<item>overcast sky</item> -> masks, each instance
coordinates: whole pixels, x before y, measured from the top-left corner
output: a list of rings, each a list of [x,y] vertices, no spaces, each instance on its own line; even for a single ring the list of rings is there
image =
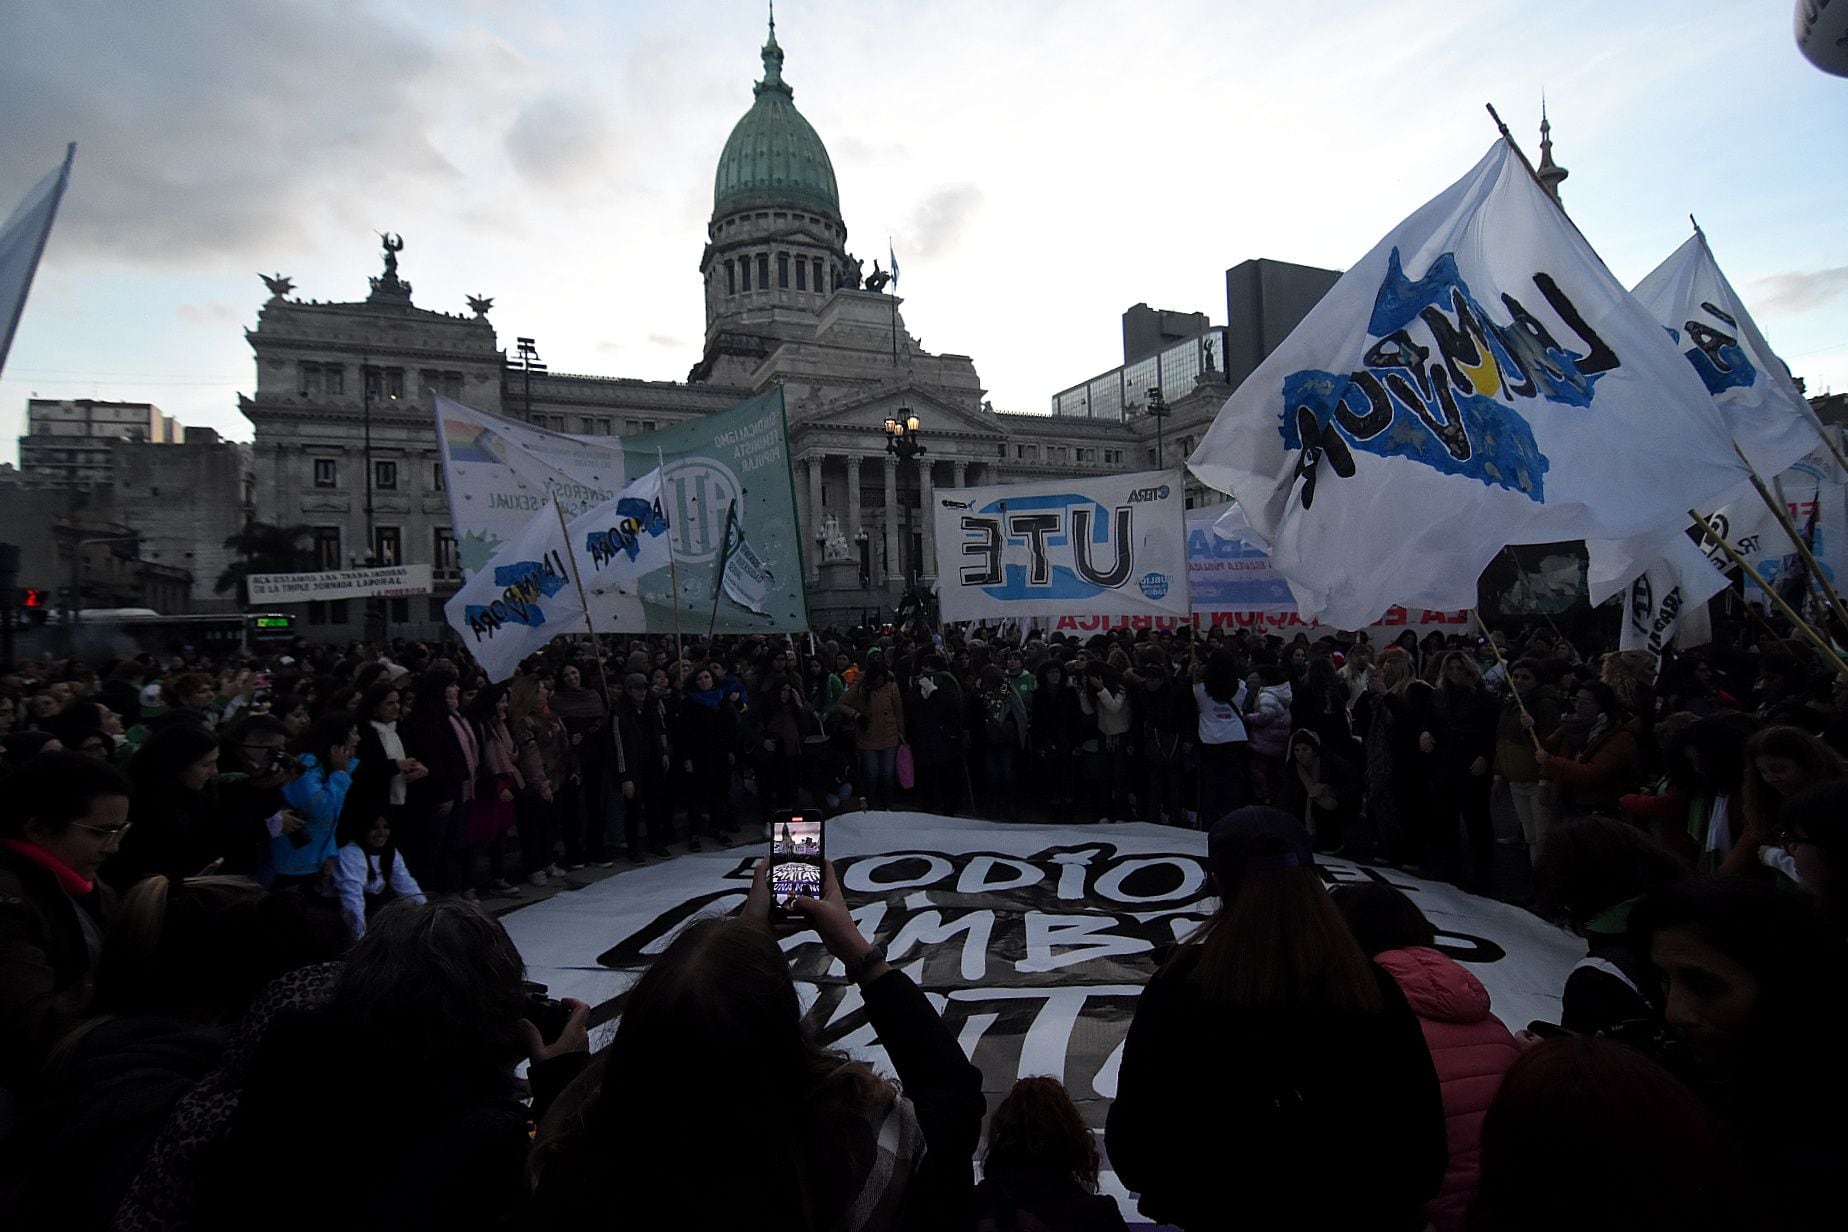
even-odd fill
[[[852,249],[868,262],[896,246],[908,325],[929,350],[971,354],[998,410],[1045,411],[1050,394],[1120,363],[1120,312],[1138,301],[1225,318],[1224,270],[1254,256],[1344,269],[1411,210],[1464,174],[1495,138],[1482,104],[1493,101],[1534,158],[1544,90],[1571,215],[1622,281],[1631,286],[1686,238],[1691,211],[1770,340],[1813,393],[1848,386],[1848,82],[1816,71],[1795,50],[1789,0],[1225,0],[1103,1],[784,0],[777,26],[796,103],[831,151]],[[698,272],[717,156],[761,73],[764,6],[751,2],[610,3],[605,0],[11,0],[0,19],[0,217],[78,141],[76,169],[0,386],[0,456],[11,457],[29,395],[151,400],[183,421],[250,438],[235,398],[255,384],[246,330],[267,296],[258,271],[289,274],[304,299],[361,300],[379,267],[377,230],[403,234],[401,269],[421,307],[464,312],[466,294],[490,294],[502,345],[531,334],[555,371],[680,380],[699,355],[704,306]]]

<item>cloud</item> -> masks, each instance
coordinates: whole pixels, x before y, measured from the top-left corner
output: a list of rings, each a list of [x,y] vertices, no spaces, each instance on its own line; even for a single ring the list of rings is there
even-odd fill
[[[190,324],[218,328],[227,323],[234,323],[242,320],[242,315],[229,304],[219,301],[213,301],[205,305],[181,304],[174,310],[177,317]]]
[[[536,187],[555,189],[579,185],[598,174],[610,162],[615,129],[606,111],[590,98],[551,94],[528,101],[505,136],[505,149],[515,169]]]
[[[315,224],[361,193],[388,200],[455,178],[455,169],[431,141],[446,103],[441,45],[431,35],[411,30],[378,0],[338,0],[310,5],[232,5],[201,0],[167,0],[160,4],[25,5],[8,13],[9,37],[0,41],[0,78],[8,81],[10,140],[0,154],[0,183],[29,183],[70,139],[79,145],[71,185],[60,212],[57,246],[59,260],[164,268],[243,259],[302,243]]]
[[[1758,302],[1764,310],[1803,311],[1818,307],[1848,291],[1848,266],[1839,266],[1820,270],[1784,273],[1766,276],[1755,280],[1753,286],[1759,290]]]
[[[984,199],[982,191],[976,184],[964,182],[938,188],[926,197],[913,212],[907,230],[908,238],[919,257],[934,257],[953,250],[957,245],[963,232],[979,210]]]
[[[684,344],[680,339],[674,336],[660,333],[650,333],[645,341],[653,345],[668,348],[681,348]]]

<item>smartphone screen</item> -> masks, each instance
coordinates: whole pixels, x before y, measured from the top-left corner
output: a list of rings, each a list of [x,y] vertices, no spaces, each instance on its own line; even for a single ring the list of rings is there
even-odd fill
[[[780,910],[782,904],[796,894],[819,898],[822,890],[823,840],[823,818],[818,814],[785,811],[773,820],[768,880],[774,910]]]

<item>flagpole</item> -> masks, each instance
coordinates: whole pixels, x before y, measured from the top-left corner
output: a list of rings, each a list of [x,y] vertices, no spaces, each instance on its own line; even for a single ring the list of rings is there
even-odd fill
[[[1508,667],[1497,643],[1480,616],[1479,609],[1472,608],[1471,613],[1489,646],[1498,665],[1502,668],[1504,679],[1508,681],[1509,693],[1513,698],[1521,715],[1527,720],[1527,730],[1537,754],[1546,754],[1545,750],[1534,726],[1534,721],[1512,680]]]
[[[684,649],[679,608],[680,593],[678,584],[677,555],[674,545],[675,527],[670,523],[667,529],[667,543],[670,559],[670,579],[673,592],[672,610],[677,662],[684,659]],[[662,484],[665,489],[666,475],[664,457],[661,448],[657,445],[657,454],[658,466]]]
[[[1735,565],[1739,566],[1767,595],[1796,629],[1818,648],[1839,674],[1848,676],[1848,665],[1828,641],[1798,615],[1776,590],[1772,588],[1723,536],[1719,535],[1696,510],[1690,509],[1689,515],[1704,539],[1711,538]]]
[[[1830,607],[1844,634],[1848,636],[1848,608],[1844,607],[1842,598],[1824,574],[1811,549],[1790,520],[1784,502],[1775,497],[1735,441],[1734,448],[1740,459],[1746,466],[1755,489],[1797,551]]]
[[[734,518],[736,501],[735,497],[729,504],[722,534],[722,551],[715,571],[714,588],[708,634],[709,643],[715,633],[717,611],[724,586],[724,572],[731,553],[731,532]]]
[[[606,668],[574,551],[561,502],[554,486],[550,494],[558,519],[573,577],[579,597],[587,630],[591,638],[592,653],[597,666],[606,707],[614,706]]]

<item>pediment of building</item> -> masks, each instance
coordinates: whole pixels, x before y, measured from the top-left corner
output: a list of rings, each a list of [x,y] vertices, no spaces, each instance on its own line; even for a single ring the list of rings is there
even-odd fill
[[[1005,436],[1005,428],[992,413],[970,409],[944,392],[908,379],[872,385],[824,400],[805,399],[791,412],[791,434],[799,438],[806,431],[860,431],[883,433],[886,419],[896,417],[906,408],[921,419],[924,432],[953,432],[961,436],[975,435],[998,440]]]

